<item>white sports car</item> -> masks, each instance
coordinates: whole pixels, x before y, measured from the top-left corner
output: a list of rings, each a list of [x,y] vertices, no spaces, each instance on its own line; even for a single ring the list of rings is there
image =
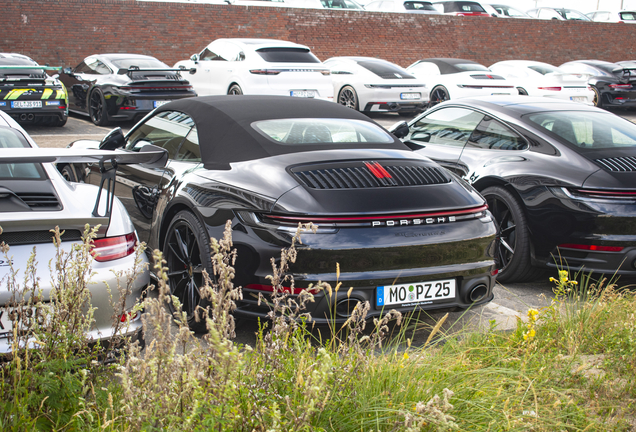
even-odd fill
[[[177,62],[174,67],[184,67],[188,69],[197,69],[195,74],[187,77],[199,96],[212,95],[239,95],[243,94],[262,95],[275,95],[324,99],[333,101],[333,92],[330,72],[312,52],[308,47],[287,41],[264,39],[216,39],[199,53],[192,55],[190,59]]]
[[[36,273],[44,302],[48,301],[57,272],[49,263],[57,255],[50,230],[58,226],[63,231],[61,249],[67,252],[80,241],[87,223],[92,227],[100,225],[93,243],[92,277],[89,284],[92,306],[96,308],[92,330],[89,335],[92,339],[108,339],[113,336],[113,317],[115,310],[111,302],[111,294],[117,302],[118,278],[114,272],[126,272],[134,267],[137,235],[131,219],[120,201],[108,190],[89,184],[68,182],[51,162],[104,164],[114,162],[120,165],[142,161],[148,163],[157,158],[158,152],[151,152],[154,156],[139,153],[132,155],[100,150],[40,149],[22,128],[5,113],[0,112],[0,226],[2,230],[0,242],[10,246],[7,255],[0,253],[0,354],[12,351],[13,325],[22,325],[15,315],[14,295],[9,288],[13,267],[16,283],[23,285],[28,260],[35,248],[37,265]],[[134,335],[141,330],[140,314],[131,315],[130,311],[149,282],[148,259],[143,255],[141,273],[133,280],[130,295],[125,299],[126,309],[116,317],[124,320],[128,314],[131,318],[129,326],[121,331],[126,334]],[[124,287],[127,281],[125,276],[119,280]]]
[[[323,62],[331,71],[333,82],[333,91],[338,103],[363,112],[397,112],[404,115],[414,115],[427,107],[429,90],[424,83],[399,66],[384,60],[368,57],[334,57]]]
[[[520,95],[526,95],[566,100],[593,105],[594,93],[587,84],[589,75],[569,73],[549,64],[535,61],[515,60],[497,62],[489,67],[493,72],[504,77],[515,84]]]
[[[512,83],[508,82],[504,77],[493,73],[483,65],[469,60],[449,58],[431,58],[417,61],[406,69],[410,73],[425,83],[427,87],[432,89],[430,93],[430,106],[447,100],[468,97],[477,97],[491,95],[516,95],[517,91]]]

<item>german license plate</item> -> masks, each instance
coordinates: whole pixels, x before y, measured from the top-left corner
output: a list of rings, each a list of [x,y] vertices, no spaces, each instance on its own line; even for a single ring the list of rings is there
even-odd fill
[[[583,96],[572,96],[570,99],[575,102],[583,103],[587,102],[587,97]]]
[[[378,307],[393,306],[410,306],[431,304],[436,302],[455,298],[456,288],[456,283],[454,279],[442,280],[377,287],[376,303]]]
[[[14,108],[28,109],[31,108],[41,108],[42,106],[42,101],[36,100],[34,101],[12,101],[11,103],[11,107]]]
[[[166,104],[170,102],[169,100],[157,100],[159,101],[154,101],[153,104],[154,108],[156,108]]]
[[[399,97],[403,100],[419,100],[421,97],[421,93],[401,93]]]
[[[293,90],[290,92],[290,96],[295,97],[310,98],[314,98],[316,92],[313,90]]]
[[[0,307],[0,337],[12,334],[15,321],[19,325],[18,329],[26,329],[30,324],[33,319],[37,318],[42,322],[41,311],[34,307],[32,308],[21,308],[21,313],[17,313],[13,308]]]

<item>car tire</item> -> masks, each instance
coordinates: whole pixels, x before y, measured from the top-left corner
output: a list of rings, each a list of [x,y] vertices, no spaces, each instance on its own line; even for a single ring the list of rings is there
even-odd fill
[[[524,209],[515,196],[505,188],[498,186],[491,186],[480,192],[486,200],[490,211],[495,219],[498,231],[499,244],[498,257],[501,267],[497,277],[499,282],[519,282],[533,280],[544,269],[535,269],[531,263],[531,242]]]
[[[72,166],[70,165],[63,165],[59,170],[63,177],[69,182],[77,182],[77,177],[75,172]]]
[[[349,85],[345,85],[347,86],[342,87],[338,94],[338,103],[347,107],[351,108],[355,110],[359,110],[359,103],[357,93],[353,87]]]
[[[429,107],[435,106],[439,103],[450,100],[450,96],[448,90],[443,86],[436,86],[431,90],[429,100]]]
[[[233,84],[229,89],[227,94],[230,95],[244,95],[240,86],[236,84]]]
[[[528,96],[528,91],[521,87],[518,87],[517,90],[519,95],[526,96]]]
[[[168,228],[163,246],[163,257],[166,262],[170,294],[178,298],[186,315],[190,329],[196,332],[205,332],[206,326],[205,317],[201,316],[201,308],[205,309],[209,302],[200,295],[200,288],[204,286],[203,269],[213,278],[213,273],[210,252],[210,244],[208,232],[194,214],[189,211],[185,210],[176,214]]]
[[[89,101],[89,115],[93,123],[98,126],[106,126],[109,124],[105,100],[101,91],[97,90],[92,90]]]
[[[603,108],[602,94],[596,86],[591,86],[591,90],[592,89],[594,93],[593,102],[594,106],[598,107],[599,108]]]

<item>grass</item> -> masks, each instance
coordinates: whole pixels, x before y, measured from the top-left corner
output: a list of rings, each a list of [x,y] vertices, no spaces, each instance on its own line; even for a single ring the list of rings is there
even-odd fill
[[[217,284],[206,289],[209,310],[202,315],[209,333],[198,337],[191,332],[175,298],[170,297],[162,264],[155,269],[159,276],[158,295],[144,300],[144,327],[155,335],[144,350],[132,343],[114,366],[100,363],[95,350],[44,350],[18,347],[1,369],[0,430],[118,430],[315,431],[628,431],[636,429],[636,295],[608,281],[594,282],[585,276],[573,282],[564,270],[554,282],[555,298],[550,307],[528,311],[527,321],[519,319],[515,331],[502,332],[493,327],[485,331],[444,334],[440,321],[423,347],[410,347],[407,329],[419,324],[394,312],[368,323],[364,318],[368,305],[359,305],[350,321],[342,327],[331,326],[331,336],[325,340],[316,339],[303,306],[314,299],[309,291],[294,300],[280,290],[264,301],[271,306],[270,320],[262,325],[254,347],[233,344],[234,322],[231,312],[242,293],[232,283],[234,258],[229,227],[223,239],[212,241],[212,256]],[[273,286],[289,285],[285,266],[295,260],[295,244],[272,269]],[[332,293],[340,288],[321,284],[314,288]],[[155,252],[156,261],[161,264],[161,254]]]

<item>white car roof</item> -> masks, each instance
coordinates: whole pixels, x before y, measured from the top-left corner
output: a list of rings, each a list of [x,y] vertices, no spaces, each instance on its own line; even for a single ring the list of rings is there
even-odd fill
[[[213,41],[211,43],[221,40],[231,42],[251,50],[255,50],[266,47],[285,47],[300,48],[311,49],[304,45],[299,44],[283,40],[268,39],[250,38],[221,38]]]

